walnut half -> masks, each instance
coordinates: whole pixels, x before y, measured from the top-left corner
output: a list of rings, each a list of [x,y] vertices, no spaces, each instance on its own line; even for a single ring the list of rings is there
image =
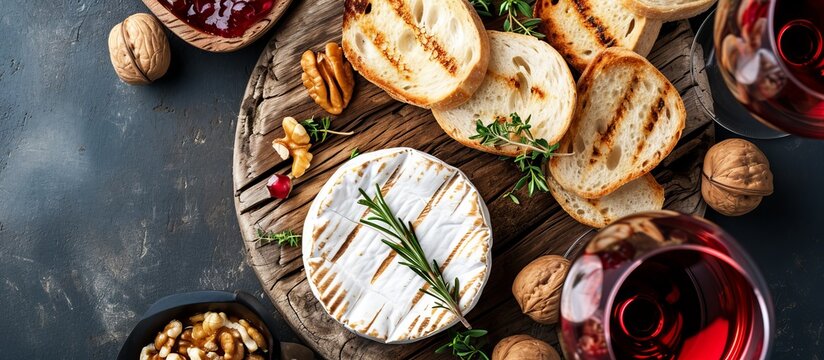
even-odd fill
[[[292,171],[292,176],[296,178],[301,177],[310,166],[313,156],[309,151],[311,147],[311,139],[303,126],[291,117],[287,117],[282,120],[282,125],[284,132],[284,137],[274,140],[272,144],[273,148],[284,161],[291,156],[293,158]]]
[[[340,46],[336,43],[328,43],[325,48],[325,53],[314,54],[310,49],[303,53],[301,60],[301,66],[303,70],[302,81],[312,99],[325,110],[331,114],[338,115],[347,107],[352,97],[354,85],[354,77],[351,65],[345,58]]]

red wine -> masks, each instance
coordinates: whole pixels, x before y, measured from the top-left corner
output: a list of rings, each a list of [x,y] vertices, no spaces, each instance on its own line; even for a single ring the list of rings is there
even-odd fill
[[[752,286],[736,267],[706,248],[698,247],[676,247],[645,260],[631,273],[619,288],[611,310],[609,322],[612,348],[616,359],[743,359],[751,330],[759,325],[752,322],[757,318],[752,316],[758,305]]]
[[[818,0],[785,0],[776,2],[774,13],[774,32],[780,58],[784,61],[787,69],[802,83],[814,91],[824,94],[824,39],[821,34],[824,29],[824,1]]]
[[[651,359],[656,360],[764,360],[768,356],[772,335],[773,313],[767,287],[754,264],[728,234],[713,224],[700,219],[671,212],[654,212],[633,215],[619,220],[603,229],[588,241],[571,266],[561,296],[561,346],[568,359],[599,360]]]

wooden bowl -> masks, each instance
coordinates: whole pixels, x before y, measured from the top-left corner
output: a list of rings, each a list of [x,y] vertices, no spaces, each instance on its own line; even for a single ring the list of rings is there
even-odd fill
[[[293,0],[278,0],[268,14],[244,32],[243,36],[230,38],[205,33],[194,28],[178,18],[159,2],[162,0],[143,0],[143,2],[155,15],[162,23],[178,36],[190,44],[201,49],[213,52],[229,52],[237,50],[250,44],[256,40],[270,29],[287,10]]]

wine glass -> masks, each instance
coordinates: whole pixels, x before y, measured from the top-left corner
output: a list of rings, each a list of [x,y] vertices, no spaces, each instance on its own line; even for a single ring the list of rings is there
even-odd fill
[[[754,264],[729,234],[706,220],[670,211],[660,211],[633,215],[619,220],[600,231],[584,244],[571,267],[562,291],[560,335],[562,348],[567,359],[767,359],[772,342],[774,317],[771,299],[764,281]]]
[[[824,0],[720,0],[714,19],[713,39],[718,70],[731,94],[745,107],[754,118],[772,127],[801,136],[824,139],[824,39],[821,34],[824,29]]]

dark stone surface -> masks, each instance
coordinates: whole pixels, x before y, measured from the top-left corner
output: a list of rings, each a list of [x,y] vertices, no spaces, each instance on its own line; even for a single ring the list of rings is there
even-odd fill
[[[266,40],[233,54],[212,54],[190,47],[172,35],[173,66],[166,77],[150,87],[131,87],[118,81],[109,63],[106,41],[110,27],[132,13],[146,10],[139,0],[5,1],[0,19],[0,264],[0,306],[5,312],[0,330],[0,358],[75,359],[112,359],[135,322],[151,302],[167,294],[202,289],[246,290],[263,298],[259,283],[245,262],[232,203],[231,161],[236,112],[251,69]],[[711,213],[707,216],[725,227],[745,245],[762,268],[776,302],[777,336],[774,359],[818,359],[824,352],[824,290],[824,267],[819,259],[824,246],[824,166],[824,142],[793,138],[758,143],[770,157],[776,177],[776,191],[755,213],[739,218],[724,218]],[[297,340],[285,325],[278,335],[285,340]]]

